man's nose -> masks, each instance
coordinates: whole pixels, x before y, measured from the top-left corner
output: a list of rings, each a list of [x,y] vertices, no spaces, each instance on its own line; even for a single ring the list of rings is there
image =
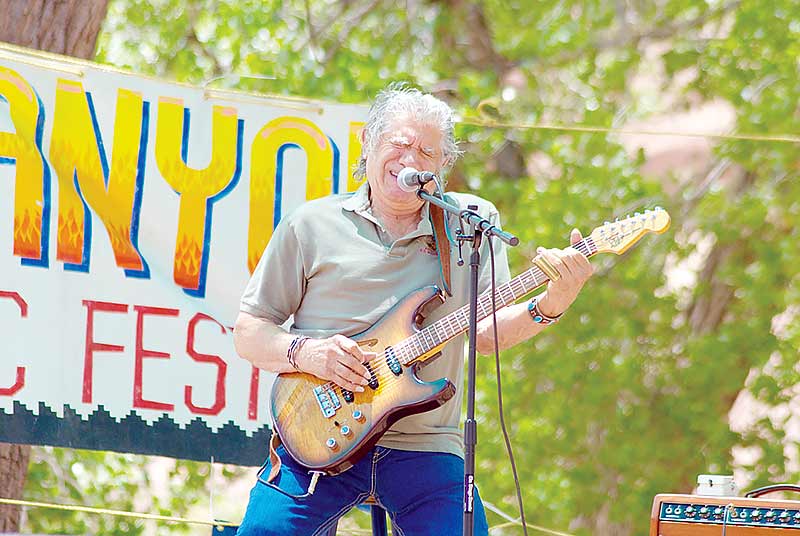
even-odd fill
[[[400,163],[408,167],[414,167],[418,170],[419,161],[417,152],[416,148],[412,147],[406,147],[403,151],[399,159]]]

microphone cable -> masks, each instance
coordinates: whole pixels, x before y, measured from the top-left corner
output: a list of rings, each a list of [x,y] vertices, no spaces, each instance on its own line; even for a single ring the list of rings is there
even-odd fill
[[[486,237],[490,254],[491,278],[492,302],[492,317],[494,345],[499,419],[504,440],[510,463],[514,480],[521,522],[524,535],[528,536],[527,527],[519,480],[512,448],[505,422],[504,416],[502,392],[500,363],[499,352],[499,340],[497,328],[496,309],[495,255],[492,243],[492,237],[487,234]]]

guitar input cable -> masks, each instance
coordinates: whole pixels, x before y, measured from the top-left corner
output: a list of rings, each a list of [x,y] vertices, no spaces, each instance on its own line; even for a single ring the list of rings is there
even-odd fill
[[[504,440],[510,463],[514,480],[521,522],[524,535],[528,536],[527,527],[519,480],[510,440],[507,430],[504,417],[499,350],[499,340],[497,328],[496,309],[497,311],[496,300],[495,261],[495,255],[492,243],[492,237],[487,234],[486,236],[490,254],[491,278],[492,302],[492,312],[496,375],[499,419]]]

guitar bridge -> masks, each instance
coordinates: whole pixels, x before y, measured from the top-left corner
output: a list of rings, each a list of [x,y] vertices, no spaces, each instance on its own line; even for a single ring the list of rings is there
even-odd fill
[[[329,418],[335,415],[336,411],[342,406],[338,396],[329,384],[324,384],[313,389],[315,397],[325,418]]]

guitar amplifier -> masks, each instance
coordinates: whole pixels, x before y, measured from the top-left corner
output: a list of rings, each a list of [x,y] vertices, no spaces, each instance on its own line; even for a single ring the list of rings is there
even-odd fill
[[[742,497],[726,497],[672,494],[660,494],[655,497],[651,513],[650,536],[800,536],[800,501],[786,500],[776,500]]]

